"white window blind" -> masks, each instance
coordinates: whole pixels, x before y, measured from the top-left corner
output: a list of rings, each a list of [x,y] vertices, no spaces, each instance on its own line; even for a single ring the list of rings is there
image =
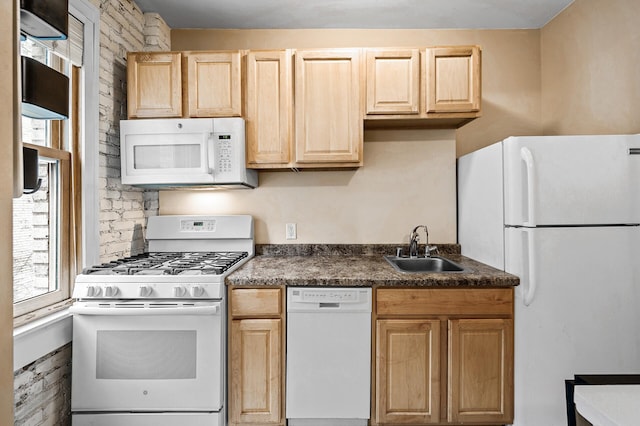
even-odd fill
[[[84,27],[83,23],[71,15],[68,15],[68,37],[64,40],[47,40],[42,42],[46,47],[56,54],[72,62],[76,66],[80,67],[83,63],[83,57]]]

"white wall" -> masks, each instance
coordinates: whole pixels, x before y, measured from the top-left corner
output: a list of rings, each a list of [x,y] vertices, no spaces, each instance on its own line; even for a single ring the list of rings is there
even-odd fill
[[[597,134],[640,133],[640,27],[638,23],[640,16],[640,0],[577,0],[541,30],[542,59],[542,120],[545,134],[551,135],[566,134]]]
[[[253,190],[199,191],[162,191],[160,195],[160,214],[222,214],[245,213],[255,217],[256,243],[397,243],[406,241],[412,227],[421,223],[429,226],[431,242],[454,243],[456,239],[455,137],[454,130],[376,130],[365,132],[364,155],[364,167],[354,171],[259,172],[259,187]],[[285,223],[297,223],[298,240],[285,240]]]

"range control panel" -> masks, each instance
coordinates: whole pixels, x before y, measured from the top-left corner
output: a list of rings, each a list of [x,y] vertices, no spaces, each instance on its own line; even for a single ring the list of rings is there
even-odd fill
[[[180,232],[215,232],[216,228],[216,220],[180,220]]]

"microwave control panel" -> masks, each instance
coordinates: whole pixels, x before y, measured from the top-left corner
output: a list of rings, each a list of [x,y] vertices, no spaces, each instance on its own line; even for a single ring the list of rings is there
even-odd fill
[[[217,155],[215,168],[218,172],[225,173],[233,172],[233,161],[234,156],[233,147],[233,139],[231,134],[227,133],[215,133],[214,137],[217,147]]]

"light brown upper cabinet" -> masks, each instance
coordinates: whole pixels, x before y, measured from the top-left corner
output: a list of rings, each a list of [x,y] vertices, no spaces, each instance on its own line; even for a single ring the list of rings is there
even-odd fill
[[[222,117],[241,116],[241,75],[240,52],[234,51],[225,51],[223,52],[184,52],[184,66],[186,67],[184,89],[187,100],[188,117]]]
[[[427,48],[425,58],[426,80],[426,113],[437,113],[476,112],[480,110],[480,49],[476,46],[470,47],[449,47]]]
[[[331,50],[296,50],[295,55],[295,159],[296,167],[357,167],[362,165],[363,153],[363,73],[361,49],[335,49]]]
[[[367,102],[366,109],[366,114],[419,114],[420,80],[420,53],[418,49],[367,49],[366,54],[367,79],[366,90],[366,98]]]
[[[250,51],[246,53],[244,82],[245,92],[244,116],[247,124],[247,167],[258,169],[289,168],[349,168],[362,166],[363,118],[362,97],[362,70],[360,49],[336,49],[332,50],[314,50]],[[296,77],[293,81],[294,69]]]
[[[396,125],[422,127],[458,127],[480,116],[481,92],[481,49],[477,46],[456,46],[413,49],[366,49],[367,64],[366,83],[366,119],[365,123],[367,127],[392,127]]]
[[[128,92],[128,118],[201,117],[225,117],[241,115],[241,78],[240,51],[205,52],[134,52],[128,54]]]
[[[278,168],[287,167],[291,161],[291,146],[293,142],[292,54],[290,50],[278,51],[249,51],[246,56],[245,89],[245,109],[247,152],[247,162],[249,168]]]
[[[128,104],[128,118],[182,117],[181,52],[138,52],[127,54],[127,78]]]

